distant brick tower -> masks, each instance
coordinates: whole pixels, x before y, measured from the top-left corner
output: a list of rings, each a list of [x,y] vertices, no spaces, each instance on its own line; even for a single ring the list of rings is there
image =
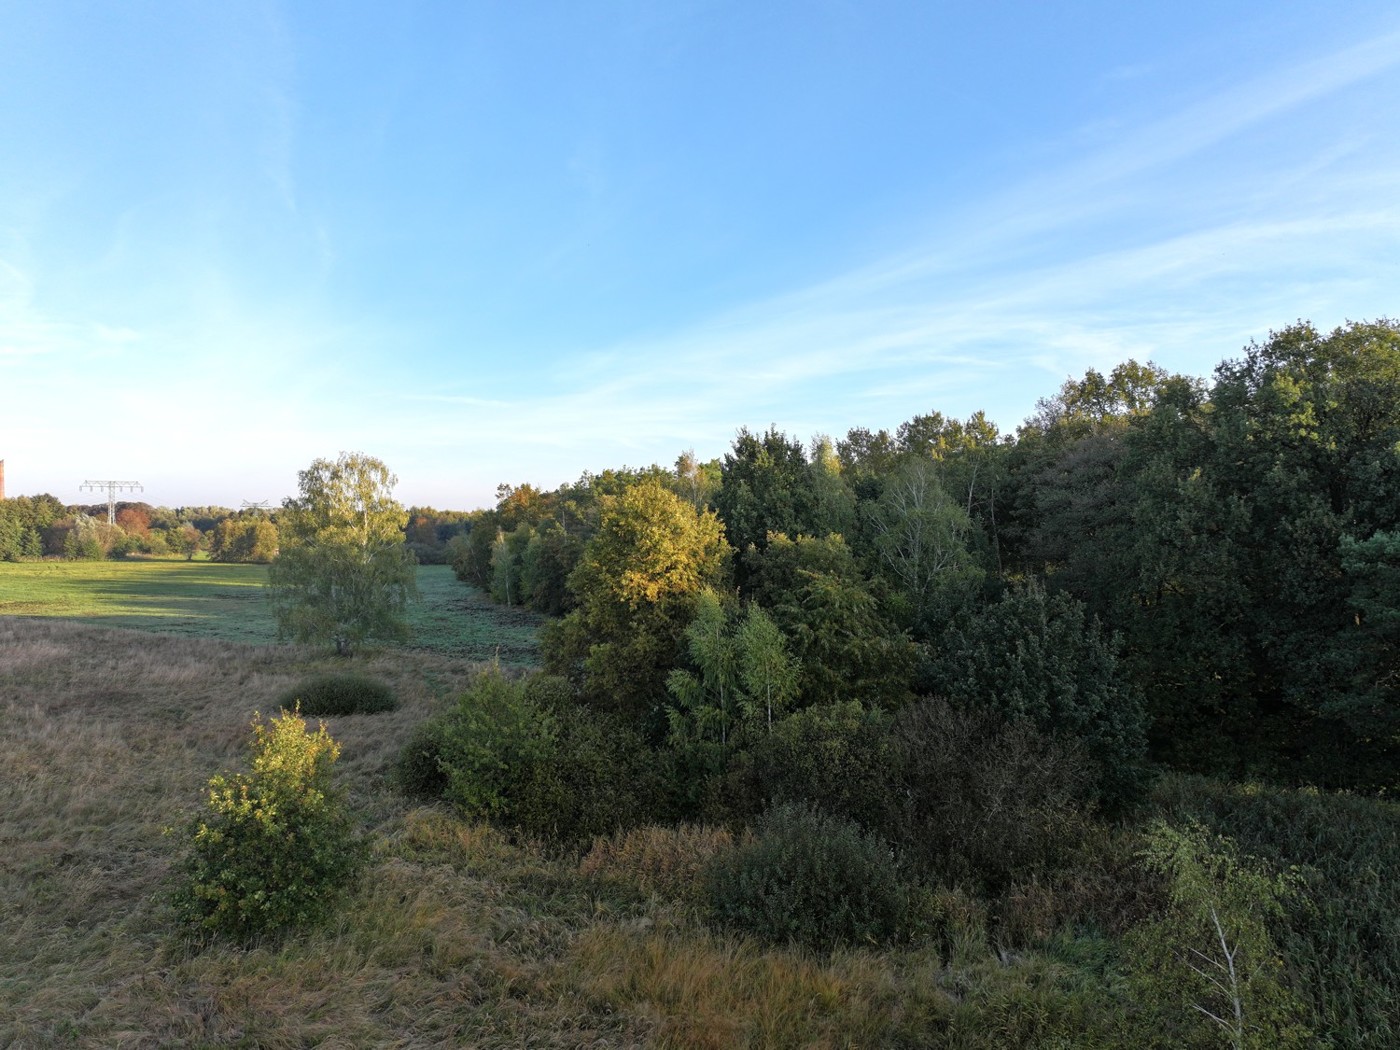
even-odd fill
[[[4,472],[4,460],[0,460],[0,500],[5,499]]]

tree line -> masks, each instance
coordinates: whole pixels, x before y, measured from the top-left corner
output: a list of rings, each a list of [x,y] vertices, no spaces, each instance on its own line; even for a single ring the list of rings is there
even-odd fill
[[[1086,747],[1099,765],[1105,799],[1127,799],[1140,789],[1148,757],[1182,769],[1372,790],[1394,787],[1400,712],[1400,326],[1385,320],[1322,332],[1299,322],[1217,366],[1212,383],[1132,361],[1064,383],[1015,433],[1002,433],[982,412],[960,421],[931,411],[888,431],[856,428],[836,440],[741,429],[724,458],[703,463],[687,452],[671,467],[607,470],[551,491],[503,484],[494,509],[478,513],[446,546],[456,573],[503,601],[559,617],[544,634],[547,668],[568,677],[590,705],[625,715],[656,739],[670,733],[731,752],[761,691],[765,716],[843,701],[892,712],[916,695],[989,703]],[[792,667],[783,687],[745,685],[757,634],[771,624]]]
[[[50,558],[86,560],[138,557],[205,557],[218,562],[270,564],[279,551],[284,509],[232,509],[218,506],[160,507],[133,501],[116,503],[115,522],[107,522],[107,505],[64,504],[51,494],[0,499],[0,562]],[[429,507],[412,507],[401,529],[401,539],[421,564],[446,564],[449,540],[469,530],[472,513],[439,510]]]

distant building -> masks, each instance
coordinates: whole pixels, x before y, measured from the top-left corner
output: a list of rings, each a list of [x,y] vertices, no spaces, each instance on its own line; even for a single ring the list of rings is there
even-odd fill
[[[4,460],[0,460],[0,500],[5,499],[4,472]]]

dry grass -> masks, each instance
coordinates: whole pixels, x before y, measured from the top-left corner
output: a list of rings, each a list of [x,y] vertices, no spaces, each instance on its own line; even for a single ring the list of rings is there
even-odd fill
[[[694,899],[704,871],[717,856],[733,848],[735,839],[729,830],[701,825],[683,825],[678,827],[646,826],[596,838],[579,866],[580,873],[588,876],[617,879],[634,886],[643,892],[679,899]]]
[[[275,712],[276,697],[308,674],[334,667],[330,659],[292,647],[250,647],[10,617],[0,622],[0,1047],[662,1047],[964,1045],[982,1009],[972,988],[999,977],[1000,963],[943,965],[932,952],[846,953],[823,959],[707,932],[687,906],[666,897],[720,838],[700,828],[599,848],[598,871],[627,868],[656,894],[580,873],[578,863],[434,808],[416,808],[391,789],[389,770],[413,726],[451,701],[475,666],[431,653],[383,654],[355,661],[359,668],[391,683],[402,704],[394,713],[327,720],[343,751],[338,770],[375,845],[369,871],[342,914],[322,928],[250,948],[190,943],[177,928],[167,899],[178,840],[164,831],[200,805],[208,776],[242,762],[254,711]]]

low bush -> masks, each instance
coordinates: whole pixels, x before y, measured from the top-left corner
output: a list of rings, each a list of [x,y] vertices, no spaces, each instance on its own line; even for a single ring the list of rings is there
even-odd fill
[[[444,797],[465,816],[508,824],[514,823],[516,806],[524,787],[551,755],[558,728],[557,720],[527,700],[521,681],[507,678],[498,668],[492,667],[478,675],[453,709],[442,720],[439,759],[445,781]]]
[[[510,821],[528,833],[566,844],[582,844],[599,835],[633,827],[649,819],[665,819],[668,787],[652,748],[618,718],[586,708],[576,708],[558,717],[547,748],[537,753],[532,767],[524,771],[510,804]]]
[[[911,902],[890,847],[877,837],[864,833],[851,821],[828,816],[802,805],[790,804],[773,808],[759,821],[754,840],[718,857],[705,874],[706,894],[711,911],[718,921],[776,943],[794,942],[825,950],[841,944],[879,944],[891,941],[907,930]]]
[[[417,725],[397,758],[394,769],[394,778],[400,790],[411,798],[426,800],[440,799],[444,796],[449,779],[441,764],[445,744],[446,724],[442,719],[434,719]]]
[[[282,695],[280,702],[284,708],[291,709],[299,704],[302,714],[314,717],[383,713],[397,709],[397,700],[388,684],[365,675],[352,673],[333,673],[320,675],[307,679]]]
[[[298,715],[285,712],[267,724],[255,717],[249,772],[211,778],[205,814],[187,827],[188,849],[180,864],[182,881],[174,896],[179,917],[199,931],[245,940],[318,921],[331,911],[355,876],[366,852],[355,832],[343,797],[332,783],[332,769],[340,750],[323,725],[312,734]]]
[[[619,719],[565,701],[566,682],[542,676],[512,681],[493,668],[479,676],[455,708],[432,727],[420,730],[400,759],[400,781],[425,793],[435,790],[466,816],[488,820],[560,843],[573,844],[667,815],[670,785],[657,752]]]

